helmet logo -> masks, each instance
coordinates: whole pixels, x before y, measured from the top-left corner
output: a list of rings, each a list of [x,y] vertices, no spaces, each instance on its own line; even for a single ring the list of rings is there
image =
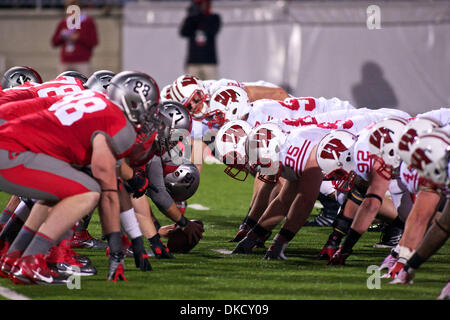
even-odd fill
[[[241,138],[247,137],[246,136],[246,134],[242,127],[238,125],[234,125],[227,129],[224,133],[222,140],[224,142],[230,142],[234,144],[235,145],[237,145]]]
[[[431,163],[432,162],[425,153],[425,152],[423,149],[417,148],[411,156],[411,163],[413,167],[418,169],[419,170],[423,170],[423,164],[427,165]]]
[[[369,139],[369,142],[377,148],[380,150],[381,146],[383,140],[383,144],[392,143],[393,143],[392,136],[391,138],[391,133],[393,133],[393,131],[385,127],[382,127],[372,133]]]
[[[172,127],[174,127],[174,125],[178,124],[178,122],[183,120],[184,118],[183,114],[177,109],[175,109],[174,112],[169,112],[169,115],[172,119]],[[178,116],[176,120],[175,117],[175,116]]]
[[[274,138],[272,131],[264,128],[260,128],[255,134],[256,146],[258,148],[260,147],[267,148],[268,144],[269,144],[270,140]]]
[[[416,130],[413,128],[411,128],[402,136],[400,141],[399,144],[399,149],[405,151],[409,151],[409,146],[414,142],[414,138],[418,135]]]
[[[223,91],[214,98],[214,102],[215,101],[222,104],[222,105],[227,106],[231,98],[231,102],[238,102],[237,98],[238,94],[240,97],[240,94],[236,92],[237,91],[230,89],[226,89],[228,90]]]
[[[187,75],[188,76],[184,76],[181,82],[182,86],[184,87],[192,84],[195,85],[197,84],[197,81],[193,76]]]
[[[141,92],[146,98],[150,90],[150,86],[147,85],[140,81],[136,81],[135,86],[133,90],[135,92],[139,94]]]
[[[320,157],[324,159],[335,159],[335,154],[337,158],[339,158],[341,153],[347,150],[347,148],[339,139],[335,138],[332,138],[323,148],[323,149],[320,154]]]

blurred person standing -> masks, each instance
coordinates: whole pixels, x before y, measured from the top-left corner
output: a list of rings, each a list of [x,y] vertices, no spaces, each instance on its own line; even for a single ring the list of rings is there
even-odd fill
[[[202,80],[214,79],[218,79],[218,73],[217,66],[218,62],[216,50],[216,38],[221,26],[221,19],[219,15],[215,13],[211,13],[211,0],[192,0],[191,4],[188,8],[188,15],[184,20],[180,29],[180,36],[188,38],[188,53],[185,68],[185,73],[196,76]]]
[[[91,74],[91,68],[90,61],[94,47],[98,45],[98,40],[96,26],[93,18],[80,10],[79,20],[77,20],[76,11],[66,11],[71,6],[76,6],[81,7],[81,0],[65,0],[65,7],[66,17],[62,18],[57,27],[51,40],[53,46],[57,47],[61,46],[60,59],[60,63],[58,67],[59,73],[70,70],[79,72],[86,76]]]

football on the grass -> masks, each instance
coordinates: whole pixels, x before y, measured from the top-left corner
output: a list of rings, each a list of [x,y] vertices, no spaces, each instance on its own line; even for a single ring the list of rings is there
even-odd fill
[[[187,235],[185,234],[179,226],[177,226],[173,231],[168,234],[167,246],[172,253],[186,253],[193,249],[198,243],[198,241],[194,241],[193,243],[189,244]],[[197,223],[199,224],[203,226],[203,225],[202,221],[198,220],[191,220],[189,221]]]

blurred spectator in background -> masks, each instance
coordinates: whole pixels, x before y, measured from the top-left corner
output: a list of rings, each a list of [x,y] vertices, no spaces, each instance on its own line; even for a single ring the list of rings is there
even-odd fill
[[[94,20],[80,9],[79,24],[78,26],[74,26],[76,20],[75,13],[71,11],[67,12],[67,8],[72,5],[77,6],[81,8],[81,0],[65,0],[65,7],[66,17],[63,18],[58,25],[52,38],[52,44],[55,48],[61,46],[59,70],[59,73],[70,70],[79,72],[88,77],[92,73],[91,70],[90,60],[92,55],[93,49],[98,43],[96,26]]]
[[[181,26],[180,32],[180,36],[188,38],[188,54],[186,62],[185,73],[196,76],[202,80],[213,79],[218,79],[218,75],[217,66],[218,62],[216,50],[216,38],[221,26],[221,19],[219,15],[215,13],[211,13],[211,0],[193,0],[188,9],[188,15],[184,20]]]

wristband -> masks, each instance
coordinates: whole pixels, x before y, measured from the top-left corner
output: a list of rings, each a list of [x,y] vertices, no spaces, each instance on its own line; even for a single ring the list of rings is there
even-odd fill
[[[177,220],[176,224],[181,227],[185,227],[188,223],[188,221],[183,215],[182,217],[178,222]]]

